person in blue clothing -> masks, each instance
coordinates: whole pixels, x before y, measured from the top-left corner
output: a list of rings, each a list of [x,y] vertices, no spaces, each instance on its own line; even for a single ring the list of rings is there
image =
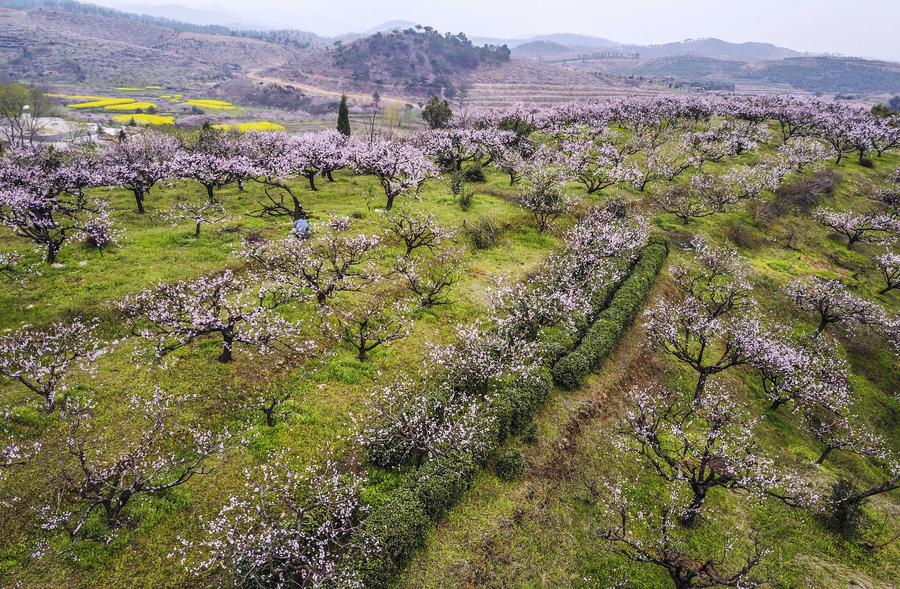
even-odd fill
[[[293,226],[291,233],[296,237],[300,239],[307,239],[310,235],[310,225],[308,221],[304,219],[298,219],[294,221]]]

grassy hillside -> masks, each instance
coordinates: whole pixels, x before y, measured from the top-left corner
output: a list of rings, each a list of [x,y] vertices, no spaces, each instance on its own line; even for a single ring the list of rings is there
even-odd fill
[[[320,361],[239,354],[231,365],[215,363],[218,346],[210,340],[180,351],[172,370],[148,372],[133,360],[134,343],[125,343],[103,358],[95,376],[79,375],[71,392],[95,396],[111,433],[123,425],[119,399],[154,385],[194,400],[181,409],[183,420],[201,419],[216,428],[249,426],[247,448],[230,452],[227,460],[210,475],[197,477],[162,500],[136,503],[129,528],[110,545],[84,543],[49,561],[28,561],[33,546],[24,541],[34,514],[21,506],[10,508],[2,525],[0,579],[20,581],[25,586],[114,587],[182,587],[193,582],[168,555],[180,536],[196,537],[201,513],[210,516],[218,510],[224,493],[238,489],[243,480],[243,469],[282,449],[303,465],[346,450],[353,411],[358,412],[370,391],[402,368],[417,364],[427,342],[440,342],[452,334],[454,325],[483,314],[485,290],[497,277],[522,275],[540,261],[556,243],[555,237],[537,234],[525,221],[525,213],[503,198],[501,174],[493,174],[484,191],[476,186],[473,206],[463,213],[443,181],[428,182],[415,205],[436,214],[440,224],[458,231],[457,246],[468,252],[452,295],[455,304],[416,314],[414,333],[394,345],[376,350],[368,362],[359,362],[351,350],[324,338],[316,322],[309,323],[309,333],[326,352]],[[31,323],[43,324],[80,315],[102,317],[101,332],[111,339],[129,334],[111,304],[160,281],[184,280],[242,264],[232,254],[249,234],[271,239],[288,235],[289,222],[255,219],[246,215],[263,195],[261,188],[249,183],[245,193],[232,186],[218,193],[230,216],[222,226],[205,226],[197,239],[190,222],[172,228],[158,214],[186,195],[205,198],[202,188],[187,183],[152,191],[145,217],[132,212],[133,196],[118,190],[109,193],[117,221],[125,230],[122,247],[103,253],[74,246],[60,257],[60,265],[25,279],[26,288],[8,280],[0,284],[0,330]],[[342,215],[354,217],[355,232],[378,233],[380,199],[367,200],[378,184],[371,178],[338,173],[334,183],[322,182],[318,193],[302,193],[315,222]],[[21,406],[11,416],[13,428],[29,437],[42,436],[45,449],[58,448],[63,439],[47,439],[58,418]],[[497,247],[475,251],[460,229],[482,218],[492,218],[503,230]],[[0,481],[0,495],[9,498],[45,479],[50,470],[35,464]],[[281,387],[291,392],[274,428],[267,427],[254,399],[265,391]],[[5,407],[23,404],[31,393],[9,381],[0,385]],[[381,263],[389,263],[400,250],[391,247],[380,252]],[[4,234],[0,248],[18,247],[17,241]]]
[[[347,45],[339,45],[334,53],[334,65],[358,82],[372,82],[380,86],[396,86],[413,94],[440,94],[442,90],[451,98],[461,76],[480,67],[489,67],[509,60],[510,52],[506,46],[476,46],[463,35],[442,34],[429,27],[420,28],[385,33],[379,32]]]
[[[620,427],[625,390],[654,381],[685,389],[692,388],[696,377],[648,342],[647,334],[639,321],[615,354],[583,388],[570,394],[558,390],[536,420],[536,431],[511,442],[510,448],[523,454],[528,467],[518,480],[509,481],[489,472],[480,476],[460,506],[441,522],[400,583],[400,587],[671,587],[671,579],[657,567],[633,563],[618,554],[600,537],[605,516],[592,490],[614,481],[636,480],[636,494],[647,499],[664,491],[652,469],[618,449],[616,429]],[[691,547],[701,554],[720,554],[726,538],[749,538],[750,529],[761,530],[768,553],[758,576],[766,587],[893,587],[900,579],[900,548],[894,538],[900,499],[896,493],[877,497],[865,510],[866,528],[862,539],[847,541],[812,514],[784,506],[778,501],[719,490],[711,498],[710,510],[692,534]],[[737,248],[752,266],[753,296],[766,316],[788,323],[801,321],[800,329],[812,331],[812,317],[797,315],[784,290],[787,283],[798,275],[838,276],[894,312],[900,309],[900,296],[896,291],[878,296],[876,285],[881,279],[868,260],[878,249],[866,246],[850,252],[837,236],[800,213],[762,223],[743,212],[732,212],[683,226],[666,215],[653,215],[654,225],[674,242],[668,265],[691,266],[693,256],[683,249],[692,235],[702,235],[714,243]],[[886,435],[890,448],[900,448],[897,393],[900,383],[897,362],[877,336],[841,335],[835,343],[852,368],[851,383],[862,419]],[[796,415],[770,410],[752,370],[743,368],[725,376],[761,416],[759,444],[788,465],[815,458],[820,447],[799,429]],[[821,205],[846,209],[866,206],[861,193],[880,176],[897,167],[900,157],[880,159],[872,172],[850,162],[833,168],[841,179],[833,195],[822,198]],[[857,456],[837,453],[814,474],[829,482],[847,470],[862,484],[881,482],[885,474]],[[672,293],[671,275],[658,283],[650,304]],[[784,247],[784,237],[793,226],[801,237],[792,250]],[[624,192],[629,200],[640,199],[635,193]]]
[[[131,396],[151,397],[156,387],[175,396],[173,417],[181,432],[193,426],[236,433],[232,445],[208,461],[211,468],[175,488],[133,496],[108,541],[73,540],[52,525],[56,509],[76,509],[80,501],[55,496],[79,455],[72,452],[72,416],[40,409],[37,395],[11,379],[0,380],[0,436],[41,445],[39,456],[0,471],[0,585],[18,587],[206,587],[224,583],[245,570],[246,562],[230,563],[235,570],[195,575],[184,568],[178,550],[209,535],[204,527],[265,465],[287,464],[300,470],[332,459],[347,472],[368,474],[361,500],[385,521],[402,523],[383,532],[399,555],[383,569],[404,568],[398,587],[671,587],[671,580],[660,568],[627,559],[602,537],[611,517],[600,496],[611,485],[625,484],[647,514],[672,490],[641,457],[622,448],[624,400],[632,386],[664,386],[687,395],[694,391],[697,375],[650,342],[638,309],[648,290],[647,307],[678,295],[678,267],[696,269],[700,264],[692,238],[736,250],[746,267],[752,314],[805,342],[816,328],[815,316],[798,311],[785,290],[790,281],[805,276],[835,278],[894,317],[900,309],[900,290],[881,293],[882,279],[872,259],[884,249],[880,243],[848,243],[812,218],[815,206],[861,211],[875,207],[868,195],[899,169],[900,155],[894,150],[868,160],[849,154],[837,165],[826,151],[804,173],[789,172],[777,193],[760,188],[760,197],[739,199],[686,223],[660,210],[658,197],[672,185],[660,174],[641,192],[623,180],[590,196],[575,182],[547,189],[557,204],[577,195],[578,202],[543,233],[515,197],[534,186],[525,178],[516,186],[480,152],[461,159],[470,180],[459,191],[452,172],[426,180],[416,193],[398,196],[398,208],[428,214],[452,233],[445,245],[455,252],[450,304],[413,310],[410,334],[373,350],[365,361],[327,320],[312,291],[277,309],[281,318],[299,321],[302,337],[316,345],[313,351],[236,347],[234,362],[221,362],[222,336],[205,334],[154,363],[142,347],[148,337],[133,328],[116,303],[155,285],[214,275],[228,269],[259,284],[278,273],[239,255],[245,244],[262,244],[289,237],[291,220],[253,215],[271,192],[249,178],[241,188],[232,181],[212,194],[228,213],[219,224],[175,223],[164,214],[178,203],[207,201],[204,186],[185,180],[160,181],[146,196],[146,215],[136,213],[133,193],[120,188],[92,188],[89,194],[108,201],[115,226],[124,229],[120,245],[101,251],[71,237],[52,266],[22,238],[0,232],[0,253],[21,252],[29,272],[0,278],[0,332],[86,317],[98,317],[100,336],[111,345],[92,372],[73,366],[64,399],[93,401],[102,458],[112,458],[142,432],[126,400]],[[525,344],[540,350],[537,369],[486,377],[478,416],[500,432],[481,456],[461,441],[419,449],[420,457],[379,464],[355,436],[376,392],[410,377],[437,345],[456,341],[459,326],[494,321],[489,292],[497,282],[533,278],[545,272],[564,284],[602,280],[582,316],[541,325],[542,299],[521,312],[540,326]],[[754,573],[763,587],[890,587],[900,581],[900,543],[895,541],[900,501],[897,491],[879,494],[864,502],[856,530],[839,529],[811,508],[794,508],[769,494],[716,487],[710,493],[694,528],[677,530],[698,561],[735,544],[721,568],[735,566],[757,533],[767,549]],[[711,379],[731,388],[757,419],[753,441],[771,461],[827,496],[836,481],[848,476],[859,489],[885,480],[890,461],[837,449],[820,466],[813,465],[822,448],[801,425],[800,411],[772,407],[754,370],[738,364]],[[285,178],[317,226],[338,218],[350,220],[349,235],[382,237],[363,276],[372,286],[338,295],[341,304],[357,296],[393,296],[393,285],[405,247],[388,237],[383,225],[384,192],[376,177],[339,169],[330,181],[319,167],[315,191],[297,171],[271,171],[270,185]],[[881,326],[849,331],[832,324],[820,341],[847,366],[853,415],[883,438],[886,457],[900,450],[898,357]],[[549,386],[563,358],[591,346],[616,351],[590,357],[594,375],[572,393],[553,387],[546,398],[499,395],[539,380]],[[727,178],[732,171],[769,170],[780,146],[779,129],[771,123],[769,139],[702,164],[710,178]],[[646,220],[656,261],[651,272],[641,268],[643,254],[626,260],[621,252],[638,246],[609,247],[602,232],[638,214]],[[577,257],[562,258],[559,251],[573,242],[567,231],[595,206],[608,206],[579,256],[603,258],[596,276],[574,277]],[[555,149],[530,149],[531,179],[561,172]],[[525,130],[519,141],[552,144],[554,133]],[[428,138],[469,137],[453,128],[415,138],[425,146]],[[674,182],[683,186],[701,174],[686,164]],[[623,122],[610,141],[638,140]],[[660,144],[674,152],[684,137],[680,129]],[[643,166],[648,156],[640,146],[624,158]],[[111,531],[98,515],[89,519],[89,531]],[[353,158],[367,156],[373,144],[360,141]],[[455,482],[453,489],[433,482],[433,471]],[[473,354],[476,378],[490,361]],[[517,416],[501,426],[493,422],[493,412]],[[268,424],[264,408],[273,396],[279,400]],[[718,115],[689,124],[724,126]],[[233,106],[196,97],[205,108]],[[617,232],[615,240],[645,242]],[[279,151],[278,166],[292,159]],[[313,152],[302,146],[288,156]],[[715,466],[729,472],[726,457]],[[250,152],[254,143],[235,144]],[[411,143],[392,149],[418,149]]]

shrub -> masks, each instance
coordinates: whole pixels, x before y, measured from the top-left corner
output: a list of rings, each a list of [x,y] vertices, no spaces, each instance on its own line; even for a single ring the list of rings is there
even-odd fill
[[[600,359],[611,353],[617,344],[622,331],[621,323],[613,320],[607,317],[602,317],[595,322],[594,327],[585,336],[579,348],[586,357]],[[591,363],[590,369],[596,367],[596,364]]]
[[[465,184],[465,178],[464,173],[460,171],[456,171],[450,175],[449,184],[451,192],[454,196],[458,196],[461,194]]]
[[[728,225],[726,232],[726,237],[738,247],[751,250],[760,247],[764,242],[764,238],[756,231],[745,223],[738,220],[732,220]]]
[[[537,425],[534,423],[530,423],[524,430],[522,436],[522,441],[528,444],[533,444],[537,443],[539,438]]]
[[[432,460],[423,465],[418,471],[408,482],[409,489],[416,494],[429,517],[434,520],[443,516],[456,504],[468,488],[478,466],[471,455],[464,453],[454,456],[446,456],[439,460]]]
[[[463,211],[468,211],[471,207],[473,203],[474,195],[473,191],[467,189],[463,189],[459,196],[458,202],[460,207]]]
[[[574,390],[580,387],[585,376],[590,372],[591,364],[586,356],[577,351],[569,354],[558,361],[553,368],[553,378],[557,385],[566,390]]]
[[[667,246],[662,243],[652,243],[645,247],[631,273],[615,292],[608,307],[598,315],[597,319],[586,332],[581,342],[574,351],[560,359],[553,367],[553,377],[558,386],[567,390],[574,390],[581,385],[585,376],[598,366],[615,348],[627,329],[635,319],[667,255]]]
[[[485,182],[486,178],[482,167],[479,163],[471,166],[464,170],[463,175],[465,181],[470,182]]]
[[[537,378],[518,384],[518,394],[515,398],[514,411],[511,417],[511,428],[513,432],[519,431],[531,423],[535,412],[549,395],[552,381],[552,376],[548,369],[543,369]]]
[[[840,179],[838,174],[830,170],[820,170],[809,176],[797,178],[791,182],[785,184],[776,190],[776,197],[788,206],[799,208],[805,210],[817,206],[821,197],[832,193]]]
[[[521,380],[514,383],[504,383],[493,393],[490,408],[490,414],[493,421],[493,447],[497,446],[509,436],[521,430],[531,423],[534,412],[549,394],[552,376],[547,369],[537,369],[537,373],[526,380]]]
[[[552,328],[542,330],[539,335],[541,354],[547,364],[552,366],[562,357],[572,350],[578,343],[574,335],[561,327],[556,326]]]
[[[527,469],[527,464],[521,452],[516,449],[506,449],[499,452],[495,466],[496,475],[501,479],[507,481],[512,481],[521,477]]]
[[[399,572],[414,552],[424,543],[431,521],[416,492],[408,488],[399,488],[392,493],[388,499],[372,511],[363,524],[364,533],[374,538],[380,548],[378,555],[363,562],[355,563],[367,587],[387,587],[390,582]]]
[[[472,224],[464,223],[463,231],[476,249],[482,250],[494,247],[497,243],[500,231],[498,225],[494,219],[487,217],[481,217]]]
[[[864,514],[859,503],[846,503],[845,499],[854,495],[857,491],[852,481],[845,477],[841,477],[833,484],[830,499],[828,503],[829,509],[826,514],[826,522],[827,526],[844,537],[851,540],[859,536],[864,521]]]
[[[746,207],[749,213],[759,222],[765,225],[785,215],[790,211],[788,207],[783,201],[775,199],[767,202],[751,201]]]

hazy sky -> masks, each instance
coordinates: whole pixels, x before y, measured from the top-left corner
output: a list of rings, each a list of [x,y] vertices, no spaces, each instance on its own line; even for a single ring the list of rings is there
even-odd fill
[[[717,37],[732,41],[756,41],[769,42],[803,51],[826,52],[900,60],[900,0],[740,0],[593,0],[449,0],[438,2],[422,0],[293,0],[94,0],[106,5],[120,7],[151,4],[179,4],[195,8],[225,10],[253,21],[329,34],[365,30],[390,20],[407,20],[434,26],[442,31],[463,32],[473,36],[521,37],[537,34],[564,32],[588,34],[628,43],[657,43],[702,37]]]

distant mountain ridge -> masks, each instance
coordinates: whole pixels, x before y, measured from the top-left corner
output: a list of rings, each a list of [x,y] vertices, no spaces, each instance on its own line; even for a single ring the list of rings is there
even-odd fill
[[[486,75],[485,71],[520,69],[527,74],[518,84],[538,83],[548,76],[576,85],[587,79],[601,85],[617,79],[642,84],[647,78],[658,87],[730,91],[742,86],[753,91],[900,94],[900,64],[844,57],[810,55],[765,43],[732,43],[718,39],[695,39],[659,45],[626,45],[603,38],[564,33],[509,40],[445,33],[403,20],[389,21],[366,32],[335,38],[295,29],[254,29],[251,20],[228,25],[232,12],[183,9],[179,4],[164,5],[153,15],[140,15],[71,0],[0,0],[0,77],[44,84],[74,83],[122,86],[167,84],[174,89],[228,83],[230,88],[240,85],[255,97],[262,79],[301,84],[296,88],[324,88],[371,93],[376,90],[416,99],[430,93],[443,93],[449,98],[457,89],[467,89],[471,77]],[[172,19],[178,14],[195,22]]]
[[[223,10],[211,9],[200,9],[177,4],[154,5],[148,4],[135,4],[121,7],[120,11],[162,18],[200,25],[214,25],[227,27],[236,30],[246,30],[250,29],[265,30],[275,28],[265,23],[249,20],[237,14]]]
[[[507,42],[515,54],[523,55],[533,52],[536,43],[552,43],[558,50],[553,53],[545,53],[544,57],[552,59],[564,59],[597,52],[615,52],[647,58],[657,58],[681,56],[689,56],[719,59],[734,59],[744,61],[765,61],[805,56],[801,52],[767,43],[752,42],[734,43],[715,38],[697,39],[688,39],[683,41],[653,45],[642,45],[618,43],[607,39],[565,34],[543,35],[521,42]]]
[[[734,43],[715,38],[691,39],[678,42],[655,45],[625,45],[626,50],[631,49],[640,53],[642,57],[653,58],[687,55],[720,59],[735,59],[745,61],[764,61],[790,58],[804,56],[801,52],[767,43],[753,42]]]

